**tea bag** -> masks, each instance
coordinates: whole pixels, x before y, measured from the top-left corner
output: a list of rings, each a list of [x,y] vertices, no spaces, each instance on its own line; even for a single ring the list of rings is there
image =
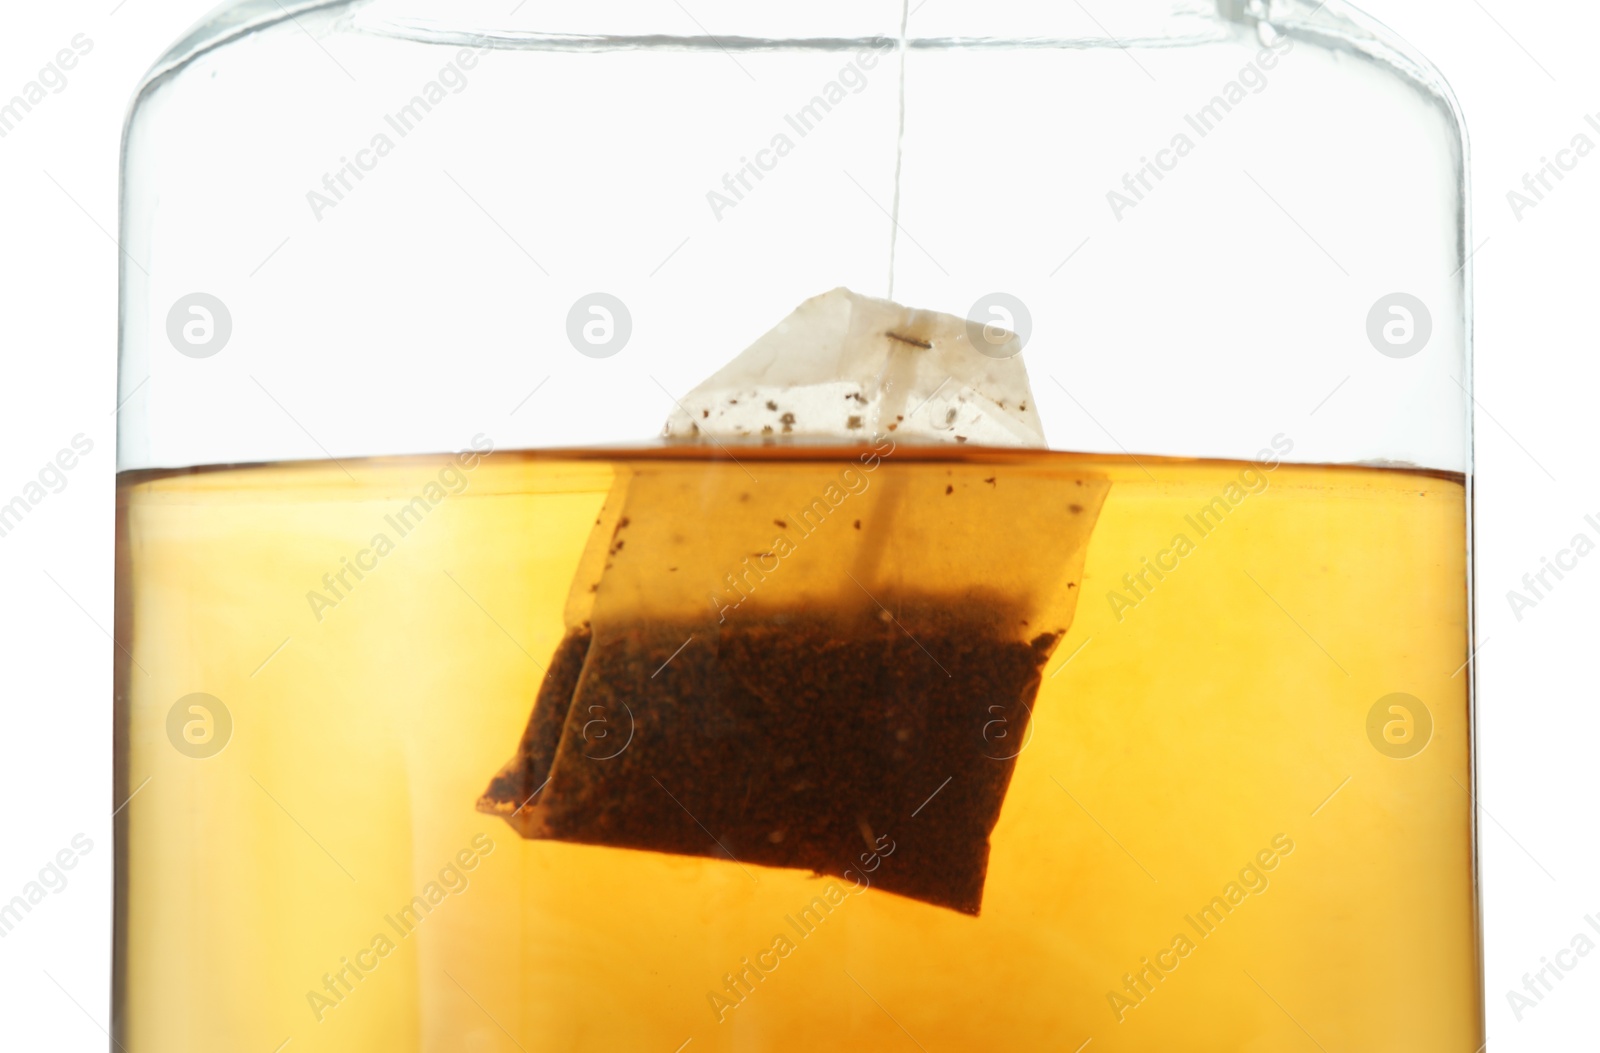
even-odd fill
[[[992,831],[1023,744],[1046,661],[1070,625],[1087,541],[1109,485],[1104,480],[995,447],[1043,444],[1022,360],[981,355],[970,346],[966,321],[840,292],[815,298],[685,398],[666,426],[669,437],[717,441],[622,464],[569,595],[566,638],[555,652],[519,748],[478,804],[528,837],[720,858],[732,865],[804,868],[974,915],[980,909]],[[946,445],[960,435],[982,445],[953,460]],[[861,445],[812,447],[799,440],[853,438]]]

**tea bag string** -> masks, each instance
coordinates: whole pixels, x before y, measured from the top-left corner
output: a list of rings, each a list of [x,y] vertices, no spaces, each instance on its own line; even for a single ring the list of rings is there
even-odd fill
[[[899,40],[898,124],[897,129],[895,169],[891,217],[888,287],[885,299],[893,300],[900,207],[901,203],[901,183],[903,160],[903,150],[906,120],[906,94],[907,34],[911,0],[903,0]]]

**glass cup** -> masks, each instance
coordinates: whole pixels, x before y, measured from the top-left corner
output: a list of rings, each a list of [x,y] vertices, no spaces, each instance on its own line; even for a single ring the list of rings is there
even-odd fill
[[[805,5],[247,0],[222,6],[157,62],[136,95],[124,138],[117,543],[115,1037],[128,1053],[216,1050],[880,1050],[1266,1050],[1471,1051],[1484,1041],[1472,795],[1470,277],[1465,131],[1449,87],[1423,57],[1343,2],[1174,0],[1103,4],[821,2]],[[724,366],[761,397],[736,410]]]

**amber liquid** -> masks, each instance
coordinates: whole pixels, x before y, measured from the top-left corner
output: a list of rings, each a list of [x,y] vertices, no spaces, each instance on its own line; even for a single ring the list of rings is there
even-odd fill
[[[443,457],[125,475],[118,502],[118,836],[116,1036],[127,1053],[423,1051],[1008,1051],[1345,1051],[1473,1053],[1484,1041],[1471,801],[1465,488],[1458,478],[1394,470],[963,451],[962,460],[1096,473],[1112,483],[1089,544],[1075,620],[1050,659],[993,838],[981,913],[975,917],[824,876],[721,859],[527,839],[474,804],[521,737],[619,454],[496,454],[465,468]],[[939,455],[901,451],[876,470],[883,481]],[[751,452],[769,478],[803,455]],[[714,510],[683,510],[696,529],[716,529]],[[992,537],[971,560],[1005,560]]]

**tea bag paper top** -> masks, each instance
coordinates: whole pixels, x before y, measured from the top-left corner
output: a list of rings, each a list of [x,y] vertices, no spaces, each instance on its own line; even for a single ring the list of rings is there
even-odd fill
[[[773,329],[684,397],[664,428],[668,439],[691,440],[707,436],[781,441],[785,439],[851,439],[865,442],[880,435],[911,443],[967,443],[980,446],[1043,447],[1046,443],[1016,336],[954,316],[906,307],[839,288],[806,301]]]

